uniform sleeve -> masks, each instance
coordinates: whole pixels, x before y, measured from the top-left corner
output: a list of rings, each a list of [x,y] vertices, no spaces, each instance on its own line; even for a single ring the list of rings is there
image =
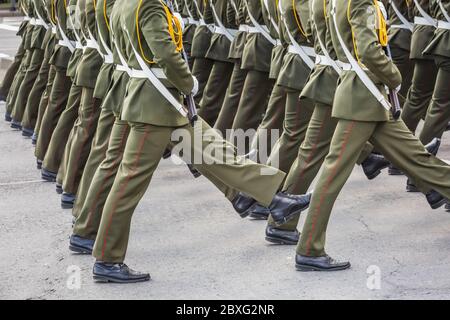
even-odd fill
[[[386,55],[379,41],[378,36],[374,27],[370,27],[371,23],[373,25],[376,20],[376,16],[375,9],[372,5],[371,1],[367,0],[363,1],[351,1],[350,24],[354,34],[354,41],[355,41],[359,59],[382,83],[386,84],[389,88],[394,89],[398,87],[402,82],[401,74],[395,65]]]
[[[180,53],[176,51],[176,47],[171,38],[169,32],[167,18],[164,10],[161,4],[156,4],[146,8],[142,13],[142,17],[139,23],[142,33],[149,48],[152,52],[154,56],[154,60],[164,71],[168,79],[178,90],[187,95],[191,93],[194,86],[193,79],[187,63],[182,58]]]

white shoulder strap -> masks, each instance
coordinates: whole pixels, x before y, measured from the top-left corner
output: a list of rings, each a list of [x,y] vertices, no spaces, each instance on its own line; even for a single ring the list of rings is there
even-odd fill
[[[422,17],[428,21],[431,25],[436,25],[436,21],[422,8],[418,1],[419,0],[414,0],[414,2],[416,6]]]
[[[391,109],[391,105],[362,68],[353,56],[347,47],[339,31],[337,22],[336,11],[336,4],[337,0],[332,0],[331,14],[333,18],[334,26],[338,40],[352,68],[363,83],[370,92],[385,109],[389,111]]]
[[[393,0],[389,0],[389,2],[398,18],[399,18],[403,25],[405,26],[412,32],[414,27],[413,26],[413,25],[400,11],[395,4]]]
[[[450,24],[450,16],[443,5],[441,0],[437,0],[437,4],[438,3],[441,10],[444,16],[448,23],[449,22]]]
[[[263,3],[265,7],[267,12],[268,12],[268,16],[270,21],[276,32],[278,36],[280,36],[280,32],[279,27],[275,20],[273,18],[270,13],[268,2],[268,0],[263,0]]]
[[[58,23],[58,27],[61,35],[63,39],[62,41],[63,41],[65,45],[69,50],[72,54],[75,50],[75,48],[72,43],[68,38],[64,32],[60,24],[61,23]]]
[[[131,39],[129,32],[124,25],[123,27],[127,35],[130,43],[134,54],[142,70],[153,85],[170,104],[184,117],[187,117],[187,112],[185,108],[171,93],[166,87],[151,70],[147,64],[137,51],[134,46]]]
[[[268,40],[271,44],[275,46],[276,44],[276,40],[271,37],[267,29],[266,29],[258,23],[258,21],[253,16],[249,7],[248,2],[247,0],[243,0],[247,8],[247,12],[250,19],[254,27]]]
[[[210,1],[210,6],[216,22],[218,27],[229,41],[232,42],[234,39],[234,37],[223,24],[215,9],[214,5],[211,0]]]

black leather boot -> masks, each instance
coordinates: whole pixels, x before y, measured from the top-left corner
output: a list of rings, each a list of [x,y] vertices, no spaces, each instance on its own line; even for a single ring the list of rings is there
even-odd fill
[[[390,166],[390,162],[383,157],[385,156],[374,154],[372,153],[363,161],[361,165],[366,176],[369,180],[371,180],[378,176],[381,172],[381,170],[386,168]]]
[[[344,270],[350,268],[351,266],[350,262],[343,262],[337,261],[327,255],[322,256],[318,257],[313,257],[298,255],[296,255],[296,269],[299,271],[335,271]]]
[[[409,178],[407,179],[406,190],[408,192],[420,192],[417,188],[413,181]]]
[[[10,127],[14,129],[16,129],[20,131],[21,129],[22,131],[22,128],[21,123],[16,121],[17,120],[12,119]]]
[[[426,150],[431,154],[435,155],[436,156],[441,144],[441,139],[437,138],[434,138],[431,142],[426,145],[425,146]]]
[[[402,171],[399,169],[395,167],[391,164],[389,167],[388,172],[389,175],[397,176],[400,175],[404,175]]]
[[[256,220],[267,220],[270,214],[270,210],[267,208],[259,204],[257,204],[249,214],[250,218],[252,218]]]
[[[5,121],[7,122],[11,122],[12,120],[12,118],[10,114],[6,113],[5,114]]]
[[[257,204],[256,200],[240,192],[235,198],[231,201],[234,209],[239,214],[241,218],[246,218],[255,207]]]
[[[311,193],[304,195],[293,195],[282,192],[279,192],[274,198],[271,203],[269,207],[271,214],[276,226],[279,226],[286,223],[292,219],[295,215],[299,214],[304,210],[308,208],[311,200]]]
[[[79,236],[72,234],[70,238],[69,249],[73,252],[81,254],[92,254],[92,252],[95,240],[83,238]]]
[[[436,191],[433,190],[426,194],[426,197],[427,201],[432,209],[437,209],[447,203],[447,199],[439,193]]]
[[[266,236],[265,238],[268,242],[281,245],[295,245],[299,242],[300,234],[297,229],[293,231],[289,230],[284,230],[273,227],[268,225],[265,232]]]
[[[47,170],[44,168],[42,168],[41,173],[41,178],[46,181],[49,182],[54,182],[56,181],[57,173],[52,172]],[[41,164],[42,166],[42,161]]]
[[[22,136],[27,137],[32,137],[34,133],[34,130],[27,128],[22,128]]]
[[[62,209],[72,209],[75,201],[75,194],[63,192],[61,198],[61,205]]]
[[[63,189],[61,184],[57,183],[56,182],[55,190],[56,188],[56,192],[57,194],[61,194],[63,193]]]
[[[36,162],[36,166],[38,170],[41,170],[42,168],[42,160],[37,159]]]
[[[122,263],[115,263],[95,262],[93,269],[93,279],[98,282],[102,282],[107,283],[107,282],[120,283],[133,283],[147,281],[151,279],[149,273],[143,273],[135,271],[129,268],[126,264]]]

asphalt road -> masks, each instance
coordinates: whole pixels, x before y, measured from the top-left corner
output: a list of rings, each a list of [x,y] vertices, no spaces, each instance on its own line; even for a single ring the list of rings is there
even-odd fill
[[[350,270],[334,273],[301,273],[294,270],[294,247],[270,245],[264,241],[264,222],[240,219],[220,193],[204,178],[194,180],[183,166],[176,166],[168,161],[163,161],[156,173],[149,189],[135,212],[126,262],[133,268],[152,273],[151,282],[129,285],[96,284],[91,279],[92,257],[71,254],[68,249],[68,238],[71,232],[71,212],[60,209],[59,199],[52,184],[39,181],[40,174],[36,169],[31,142],[12,129],[3,120],[5,107],[1,102],[0,109],[0,299],[282,299],[441,299],[450,297],[450,214],[441,209],[431,211],[422,195],[405,193],[405,177],[390,177],[385,172],[372,182],[365,179],[360,168],[356,167],[335,206],[329,227],[327,249],[330,254],[338,258],[350,259],[352,266]],[[0,31],[0,53],[8,52],[13,53],[18,43],[12,34]],[[443,159],[450,159],[449,135],[446,133],[440,155]]]

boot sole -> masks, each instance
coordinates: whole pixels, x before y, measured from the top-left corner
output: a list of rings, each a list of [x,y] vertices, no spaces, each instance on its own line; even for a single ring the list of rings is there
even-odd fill
[[[278,238],[270,237],[266,236],[265,239],[267,242],[279,245],[297,245],[298,242],[291,241]]]
[[[418,187],[407,185],[406,187],[406,191],[411,193],[420,192],[417,188]]]
[[[319,272],[325,272],[340,271],[345,270],[350,268],[350,266],[337,267],[335,268],[325,269],[318,267],[307,265],[302,265],[296,264],[296,269],[297,271],[306,272],[314,272],[312,271]]]
[[[106,276],[94,275],[93,276],[94,281],[101,283],[123,283],[121,284],[132,283],[145,282],[150,280],[151,279],[150,277],[146,278],[137,279],[129,280],[122,280]]]
[[[81,254],[90,255],[92,254],[92,251],[84,248],[72,245],[69,245],[69,248],[72,252]]]
[[[430,203],[430,207],[433,209],[437,209],[441,207],[447,203],[447,200],[446,199],[442,199],[442,200],[436,203],[431,205]]]
[[[56,182],[56,177],[42,176],[41,177],[42,179],[48,182]],[[38,168],[39,170],[39,167]]]
[[[73,203],[68,203],[62,202],[61,204],[61,208],[64,209],[73,209]]]
[[[388,170],[388,174],[392,176],[400,176],[405,175],[400,171],[396,171]]]

